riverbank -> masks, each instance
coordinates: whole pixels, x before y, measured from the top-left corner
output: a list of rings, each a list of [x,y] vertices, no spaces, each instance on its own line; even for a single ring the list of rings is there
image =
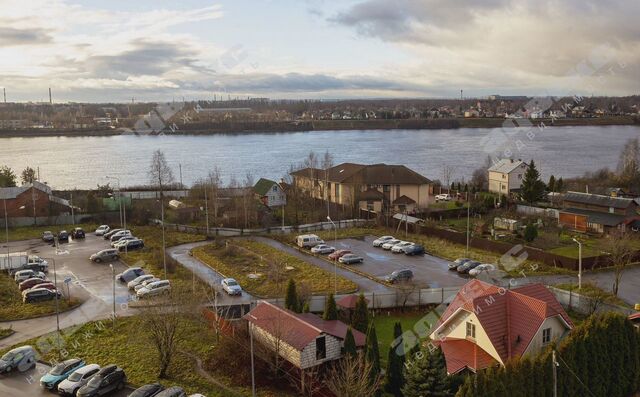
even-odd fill
[[[442,119],[362,120],[325,120],[303,121],[257,122],[192,123],[185,125],[177,124],[171,128],[167,128],[161,133],[167,135],[201,135],[263,133],[276,133],[318,131],[388,130],[417,130],[473,128],[498,128],[511,125],[509,120],[502,118],[440,118]],[[71,137],[94,136],[144,135],[155,135],[159,133],[137,132],[126,129],[98,129],[94,130],[42,129],[25,130],[0,130],[0,138],[27,137],[44,137],[67,136]],[[530,120],[532,125],[559,126],[611,126],[640,125],[640,118],[629,116],[613,117],[562,119],[540,119]]]

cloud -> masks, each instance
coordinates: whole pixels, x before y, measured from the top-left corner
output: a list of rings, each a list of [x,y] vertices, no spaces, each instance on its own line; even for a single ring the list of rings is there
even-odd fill
[[[9,27],[0,27],[0,47],[31,45],[39,45],[48,43],[52,41],[52,38],[49,32],[43,29],[37,28],[28,29],[26,28],[22,29]]]

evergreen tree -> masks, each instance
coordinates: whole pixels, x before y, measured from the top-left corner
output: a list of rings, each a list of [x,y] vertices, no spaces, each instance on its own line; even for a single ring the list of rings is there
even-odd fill
[[[431,351],[427,348],[423,347],[416,356],[412,356],[412,361],[407,362],[404,375],[405,377],[405,384],[402,391],[404,397],[441,396],[448,396],[452,395],[449,386],[444,356],[439,347]]]
[[[367,332],[369,319],[368,318],[368,312],[367,303],[365,298],[362,292],[357,299],[355,307],[351,322],[351,326],[355,329],[361,332],[365,333]]]
[[[387,364],[385,386],[385,391],[396,397],[401,397],[402,393],[401,390],[404,384],[404,380],[403,369],[405,361],[404,342],[402,336],[402,328],[400,322],[396,322],[394,326],[394,342],[389,350]]]
[[[555,192],[556,186],[556,181],[554,175],[551,175],[547,186],[549,192]]]
[[[371,368],[370,376],[372,383],[377,379],[381,371],[379,349],[377,336],[375,327],[372,322],[366,335],[365,356],[366,360],[371,363],[372,370]],[[378,389],[376,395],[380,395],[380,391]]]
[[[530,243],[534,241],[537,237],[538,235],[538,231],[536,226],[530,223],[525,227],[524,233],[524,237],[525,241]]]
[[[306,300],[303,305],[302,308],[302,313],[309,313],[310,311],[309,301],[307,300]]]
[[[297,294],[295,281],[293,279],[289,279],[286,290],[285,301],[285,308],[295,312],[299,312],[299,298]]]
[[[0,169],[0,187],[15,187],[16,185],[16,176],[12,169],[7,166],[1,166]]]
[[[533,204],[538,201],[542,199],[543,195],[544,195],[545,185],[540,179],[540,175],[537,169],[533,160],[532,159],[525,173],[522,184],[521,188],[521,192],[523,200],[529,204]]]
[[[455,182],[451,182],[450,191],[453,192],[451,191],[455,190]]]
[[[561,191],[562,193],[563,186],[563,179],[561,176],[556,182],[555,187],[555,191],[560,193]]]
[[[352,332],[351,327],[348,327],[344,343],[344,354],[347,355],[347,354],[351,355],[355,357],[357,354],[357,348],[355,340]]]
[[[336,303],[333,293],[330,293],[328,297],[327,301],[323,315],[323,319],[326,320],[337,320],[338,318]]]

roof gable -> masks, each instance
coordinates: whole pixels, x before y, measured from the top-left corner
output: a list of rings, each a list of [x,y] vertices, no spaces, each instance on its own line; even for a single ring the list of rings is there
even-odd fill
[[[512,172],[522,165],[526,165],[526,163],[521,160],[507,159],[501,159],[493,164],[488,170],[493,172],[506,173],[508,174]]]
[[[274,181],[264,178],[260,178],[256,184],[254,186],[254,191],[261,196],[265,196],[273,186],[278,184]]]

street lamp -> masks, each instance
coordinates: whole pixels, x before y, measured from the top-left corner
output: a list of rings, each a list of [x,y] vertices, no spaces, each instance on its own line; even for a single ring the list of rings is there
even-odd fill
[[[571,239],[578,244],[579,251],[579,255],[578,268],[579,266],[578,273],[578,287],[579,291],[581,289],[582,269],[582,243],[575,238]]]
[[[112,277],[112,281],[113,287],[112,291],[113,305],[113,326],[115,329],[116,317],[116,306],[115,285],[115,270],[113,264],[109,264],[110,269],[111,267]]]
[[[162,245],[163,261],[164,275],[164,279],[167,279],[167,275],[166,254],[166,248],[165,229],[164,212],[164,208],[162,196],[161,195],[161,200],[159,200],[161,207],[161,213],[162,235]]]
[[[118,199],[121,210],[122,215],[123,227],[126,231],[127,228],[126,223],[126,201],[123,209],[122,207],[122,203],[121,199],[122,199],[121,189],[120,180],[118,177],[114,177],[106,176],[107,179],[117,180],[118,190]]]
[[[334,295],[337,295],[337,258],[334,262]],[[337,245],[337,228],[335,224],[330,217],[331,216],[327,216],[327,220],[332,223],[332,224],[334,228],[334,245]]]
[[[54,284],[56,288],[55,300],[56,304],[56,323],[57,335],[58,349],[59,351],[61,347],[60,340],[60,332],[59,309],[59,300],[57,280],[57,276],[56,265],[55,259],[51,257],[52,258],[41,258],[50,261],[53,263],[54,277]]]

